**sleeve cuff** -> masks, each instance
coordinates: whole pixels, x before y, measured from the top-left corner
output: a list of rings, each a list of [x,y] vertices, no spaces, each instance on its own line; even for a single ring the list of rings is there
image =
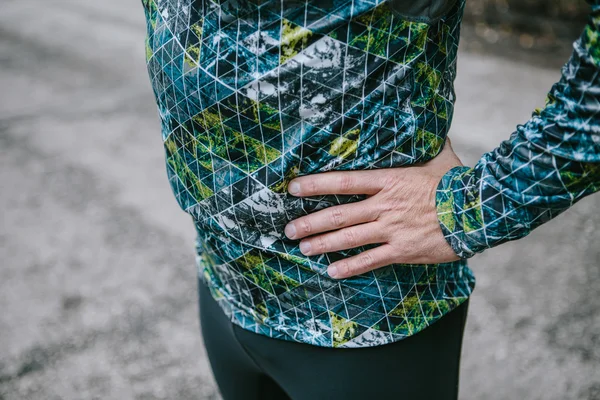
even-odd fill
[[[452,168],[444,174],[438,184],[436,192],[436,205],[438,221],[445,238],[456,254],[463,259],[469,258],[489,247],[483,243],[479,243],[468,234],[475,232],[483,232],[483,222],[478,192],[474,188],[473,168],[466,166],[457,166]]]

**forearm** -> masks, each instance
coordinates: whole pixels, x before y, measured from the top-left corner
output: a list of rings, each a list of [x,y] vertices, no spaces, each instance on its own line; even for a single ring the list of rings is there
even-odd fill
[[[473,168],[457,167],[449,171],[440,181],[436,195],[439,222],[446,238],[458,255],[467,258],[490,247],[525,236],[535,228],[560,214],[582,198],[600,189],[600,46],[596,43],[600,24],[600,2],[596,1],[588,23],[581,36],[574,44],[573,54],[562,70],[561,79],[550,90],[544,108],[533,113],[532,118],[523,125],[519,125],[514,133],[497,148],[483,155]]]

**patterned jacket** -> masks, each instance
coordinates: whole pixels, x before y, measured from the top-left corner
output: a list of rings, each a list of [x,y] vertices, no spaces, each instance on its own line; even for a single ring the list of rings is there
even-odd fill
[[[445,174],[435,193],[439,220],[444,235],[461,260],[442,264],[394,264],[337,282],[325,273],[330,262],[357,254],[373,245],[307,257],[299,251],[299,240],[288,239],[282,231],[288,221],[322,208],[365,199],[358,195],[299,198],[287,194],[287,184],[295,176],[326,171],[399,167],[427,161],[441,152],[453,115],[457,46],[465,0],[142,0],[147,20],[147,64],[161,119],[168,177],[179,205],[191,216],[198,233],[197,258],[200,277],[234,324],[271,337],[329,347],[360,347],[391,343],[421,331],[466,300],[476,284],[466,259],[490,247],[521,237],[600,187],[599,58],[598,34],[600,1],[593,1],[593,13],[558,81],[552,88],[545,105],[496,149],[484,155],[474,167],[455,167]]]

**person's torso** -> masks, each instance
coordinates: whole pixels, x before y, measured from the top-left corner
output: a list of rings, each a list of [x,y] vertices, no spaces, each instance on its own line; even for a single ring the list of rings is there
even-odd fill
[[[148,69],[160,110],[169,178],[179,205],[192,216],[199,234],[198,249],[203,276],[213,284],[214,295],[226,301],[233,318],[241,325],[273,336],[325,346],[359,347],[387,343],[414,334],[460,304],[470,293],[475,282],[465,262],[421,265],[394,264],[369,273],[338,281],[329,278],[325,271],[329,263],[372,247],[368,246],[307,257],[298,250],[299,241],[287,239],[282,229],[291,220],[326,207],[360,200],[364,197],[332,195],[298,198],[287,193],[287,183],[296,176],[327,171],[399,167],[430,160],[441,151],[453,114],[456,55],[464,0],[414,1],[276,1],[144,0],[148,21]]]

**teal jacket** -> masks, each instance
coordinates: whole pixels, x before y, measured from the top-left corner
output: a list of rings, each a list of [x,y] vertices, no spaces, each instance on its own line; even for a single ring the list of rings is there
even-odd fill
[[[331,279],[325,271],[330,263],[376,246],[372,245],[307,257],[299,251],[299,240],[288,239],[283,232],[287,222],[322,208],[365,199],[358,195],[327,195],[301,199],[287,194],[287,183],[296,176],[326,171],[400,167],[431,160],[442,150],[452,119],[455,96],[453,88],[459,33],[465,0],[222,0],[142,0],[147,21],[147,65],[161,120],[168,176],[178,204],[191,216],[198,233],[197,258],[200,275],[232,322],[262,335],[328,347],[362,347],[391,343],[419,332],[468,299],[476,282],[466,259],[490,247],[520,237],[600,188],[599,58],[598,33],[600,0],[592,2],[593,12],[558,83],[549,92],[546,106],[491,152],[484,154],[474,167],[455,167],[443,176],[436,191],[438,218],[444,235],[461,260],[437,264],[394,264],[339,281]]]

